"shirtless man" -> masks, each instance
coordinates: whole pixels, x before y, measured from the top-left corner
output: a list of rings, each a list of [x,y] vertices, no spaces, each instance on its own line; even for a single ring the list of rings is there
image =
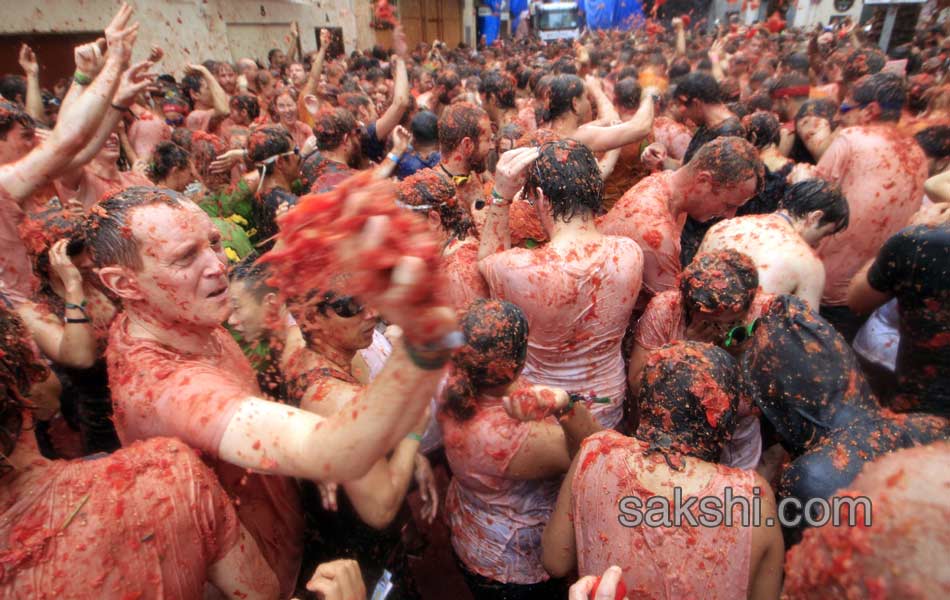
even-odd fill
[[[0,288],[15,305],[31,296],[33,275],[29,258],[18,233],[17,226],[24,216],[27,201],[73,160],[76,155],[93,139],[107,111],[117,112],[109,105],[116,100],[126,103],[141,89],[131,87],[132,97],[113,98],[129,59],[139,24],[128,26],[132,10],[124,4],[105,31],[105,46],[100,42],[77,47],[75,53],[78,77],[63,102],[56,127],[42,143],[35,146],[34,122],[16,105],[0,101],[0,250]],[[108,49],[103,61],[101,47]],[[141,82],[141,88],[148,84],[146,80]]]
[[[187,67],[188,74],[182,79],[181,88],[187,94],[192,104],[192,109],[186,118],[185,125],[188,129],[206,131],[211,132],[212,118],[222,118],[230,115],[229,99],[227,94],[209,70],[202,65],[194,64]]]
[[[177,437],[207,455],[227,492],[236,499],[240,518],[277,574],[284,598],[292,591],[300,560],[302,523],[299,502],[292,477],[322,481],[343,481],[359,478],[387,451],[395,446],[419,420],[440,379],[440,371],[418,368],[413,359],[430,369],[448,361],[448,348],[440,341],[455,326],[450,308],[420,309],[407,300],[420,284],[418,259],[400,259],[392,283],[379,281],[385,295],[364,297],[404,330],[405,339],[421,346],[398,343],[381,374],[354,399],[351,411],[326,418],[263,398],[250,365],[230,335],[220,325],[231,313],[224,257],[217,228],[200,208],[173,191],[156,188],[132,188],[101,203],[93,214],[88,243],[102,284],[123,300],[125,311],[115,322],[110,337],[107,360],[119,435],[124,444],[157,436]],[[372,277],[357,260],[367,249],[359,243],[348,256],[347,270]],[[420,317],[429,324],[422,332]]]
[[[825,181],[817,179],[798,182],[786,190],[778,211],[772,214],[741,216],[718,223],[709,230],[698,253],[727,249],[736,250],[750,257],[756,265],[760,286],[764,292],[775,294],[793,294],[803,299],[813,309],[818,309],[825,281],[825,272],[823,264],[813,249],[821,240],[848,227],[848,205],[842,194]]]
[[[435,86],[430,90],[419,95],[416,101],[419,110],[428,110],[440,116],[445,108],[452,103],[455,98],[463,92],[459,75],[453,71],[441,71],[435,79]]]
[[[478,265],[494,297],[515,303],[525,312],[529,325],[527,360],[523,376],[529,382],[610,398],[610,403],[597,405],[590,411],[604,427],[614,427],[621,421],[626,390],[621,345],[640,288],[644,254],[632,240],[602,234],[595,225],[594,217],[602,205],[603,185],[597,173],[596,159],[588,148],[570,139],[534,148],[521,148],[504,153],[499,163],[491,203],[481,237]],[[509,204],[524,183],[526,197],[533,201],[550,242],[538,249],[510,248]]]
[[[863,321],[847,308],[847,292],[851,279],[878,251],[886,240],[906,225],[910,217],[920,208],[928,172],[928,160],[913,138],[902,136],[895,128],[905,100],[905,86],[901,77],[891,73],[879,73],[859,79],[840,108],[840,117],[844,126],[816,166],[820,176],[839,186],[850,207],[849,228],[824,240],[818,245],[818,253],[825,265],[826,282],[822,300],[822,313],[850,343]]]
[[[718,216],[731,216],[734,211],[758,191],[765,172],[754,147],[743,139],[724,136],[704,145],[690,162],[674,171],[664,171],[647,177],[627,192],[606,215],[597,220],[598,230],[607,235],[622,235],[637,241],[644,254],[644,303],[651,296],[675,287],[677,275],[681,272],[680,251],[681,232],[687,215],[702,222]]]

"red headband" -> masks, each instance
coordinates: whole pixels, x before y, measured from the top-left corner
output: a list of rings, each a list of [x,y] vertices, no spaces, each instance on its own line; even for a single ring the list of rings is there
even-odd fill
[[[771,92],[770,96],[774,99],[778,99],[786,97],[807,97],[810,92],[810,86],[806,85],[799,86],[795,86],[780,88]]]

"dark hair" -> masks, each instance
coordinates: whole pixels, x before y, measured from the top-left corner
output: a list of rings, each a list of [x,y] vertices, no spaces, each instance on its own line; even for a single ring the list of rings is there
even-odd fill
[[[629,65],[620,69],[617,75],[617,80],[621,81],[628,78],[632,78],[637,80],[639,75],[638,71],[636,67],[631,65]]]
[[[773,99],[781,97],[802,98],[807,98],[809,94],[810,84],[808,77],[797,72],[793,72],[784,75],[773,81],[769,87],[769,94]],[[796,90],[794,94],[788,93],[788,90]],[[783,90],[787,91],[783,94]]]
[[[508,109],[516,108],[515,99],[515,83],[510,75],[496,71],[489,71],[481,79],[478,90],[482,94],[487,98],[494,98],[500,107]]]
[[[587,146],[573,140],[562,140],[542,143],[539,149],[539,157],[529,169],[524,188],[529,196],[533,195],[536,188],[540,188],[550,205],[553,218],[567,222],[577,215],[585,216],[598,215],[603,211],[603,198],[604,186],[595,156]]]
[[[335,108],[321,111],[317,116],[313,128],[317,143],[317,148],[322,151],[334,150],[342,144],[345,136],[356,131],[358,124],[353,114],[345,108]]]
[[[180,88],[186,101],[193,110],[195,101],[190,92],[198,93],[201,88],[202,76],[197,74],[188,74],[181,80]]]
[[[347,93],[339,96],[339,105],[351,111],[353,114],[357,114],[359,108],[367,108],[372,104],[372,100],[364,94],[358,93]]]
[[[803,52],[793,52],[786,55],[780,60],[780,64],[790,71],[798,73],[807,76],[809,72],[810,62],[807,54]]]
[[[832,122],[837,114],[838,107],[833,101],[826,99],[810,99],[803,103],[795,117],[795,121],[797,122],[806,117],[813,116],[820,117]]]
[[[463,102],[450,105],[444,109],[438,123],[438,136],[442,155],[446,156],[450,152],[458,147],[465,138],[469,138],[474,141],[478,139],[480,134],[479,123],[483,118],[487,118],[487,113],[473,104]]]
[[[22,75],[9,74],[0,76],[0,94],[6,99],[12,102],[18,97],[24,102],[26,101],[27,91],[26,79]]]
[[[823,179],[811,179],[798,182],[786,188],[779,206],[797,218],[803,218],[813,211],[820,210],[824,213],[818,225],[834,224],[835,228],[832,233],[837,233],[847,228],[849,221],[849,203],[839,189]]]
[[[254,297],[256,301],[261,302],[268,293],[276,293],[277,289],[268,284],[267,281],[271,274],[266,263],[257,261],[260,257],[256,252],[252,252],[242,260],[232,266],[229,271],[229,279],[232,283],[240,281]]]
[[[780,140],[780,133],[781,125],[774,113],[762,111],[758,111],[746,116],[742,120],[742,124],[746,131],[746,139],[758,149],[762,149],[772,145],[777,145]]]
[[[923,150],[927,157],[935,159],[941,159],[950,156],[950,125],[936,125],[922,130],[915,135],[915,139]]]
[[[750,395],[738,364],[726,351],[713,345],[690,341],[681,341],[663,346],[650,354],[641,376],[641,385],[638,400],[642,412],[637,437],[652,443],[649,452],[675,453],[694,457],[717,464],[724,445],[730,440],[735,428],[740,399]]]
[[[153,152],[152,160],[149,166],[149,175],[153,182],[163,179],[175,168],[183,168],[188,165],[189,153],[175,143],[169,141],[165,141],[158,144],[155,148]]]
[[[717,104],[721,102],[721,98],[719,84],[713,76],[703,72],[693,72],[683,77],[676,85],[674,92],[674,97],[684,97],[687,103],[693,100],[698,100],[706,104]]]
[[[134,186],[113,194],[90,209],[84,233],[87,246],[90,250],[91,259],[96,267],[118,265],[137,270],[143,267],[139,251],[138,242],[132,234],[130,218],[135,209],[155,204],[162,204],[177,209],[183,207],[184,196],[167,188],[156,187]]]
[[[236,95],[231,98],[230,103],[231,106],[239,111],[246,111],[250,120],[253,121],[259,117],[260,113],[260,106],[256,97],[249,95]]]
[[[894,73],[882,72],[866,76],[858,80],[852,88],[852,96],[857,103],[865,105],[875,101],[879,106],[881,111],[878,118],[882,121],[899,121],[906,96],[906,88],[902,77]]]
[[[0,450],[6,458],[12,455],[22,430],[24,412],[32,406],[29,397],[29,391],[32,384],[44,380],[49,374],[47,367],[38,361],[30,343],[28,330],[13,310],[4,303],[0,303],[0,363]],[[9,465],[5,463],[0,472],[5,472]]]
[[[885,55],[880,50],[865,47],[856,49],[847,56],[843,69],[843,80],[847,83],[853,82],[864,76],[880,72],[883,68],[887,60]]]
[[[413,116],[410,126],[410,129],[414,140],[418,143],[426,144],[438,142],[438,116],[434,113],[430,111],[420,111]]]
[[[668,70],[669,79],[674,81],[686,76],[691,72],[691,67],[688,59],[682,58],[678,58],[673,60]]]
[[[733,134],[725,134],[710,141],[700,147],[690,159],[688,164],[698,170],[710,171],[715,182],[721,184],[738,184],[754,176],[758,179],[757,190],[761,189],[764,179],[765,168],[758,156],[758,152],[745,138],[744,129]]]
[[[758,273],[754,262],[746,255],[731,249],[698,254],[682,272],[679,279],[679,288],[682,295],[684,309],[687,315],[701,313],[714,315],[729,312],[741,313],[748,310],[754,298],[759,285]]]
[[[745,109],[751,113],[758,111],[772,111],[773,105],[771,97],[766,93],[760,91],[752,95],[745,101]]]
[[[192,148],[193,131],[185,127],[176,127],[171,134],[171,140],[172,142],[190,152]]]
[[[267,58],[269,62],[273,62],[273,60],[277,53],[282,52],[279,48],[272,48],[272,49],[268,51]]]
[[[268,159],[291,151],[294,147],[294,141],[290,133],[282,127],[271,126],[255,130],[249,136],[247,140],[247,155],[249,160],[255,163],[259,163]],[[264,165],[265,174],[273,173],[274,163]]]
[[[35,122],[31,116],[17,104],[4,100],[0,100],[0,140],[6,140],[7,135],[12,127],[18,123],[24,128],[29,129],[35,129]]]
[[[37,278],[36,296],[43,299],[53,299],[57,302],[61,302],[52,289],[49,251],[54,244],[61,239],[67,239],[67,255],[74,256],[82,251],[84,245],[82,216],[63,209],[59,202],[53,201],[42,211],[28,213],[18,226],[19,235],[31,261],[32,269]]]
[[[626,78],[621,80],[615,85],[614,90],[615,101],[618,106],[627,109],[635,109],[639,106],[641,94],[641,88],[637,80],[630,78]]]
[[[455,71],[447,70],[441,70],[435,78],[434,83],[435,87],[443,86],[448,91],[462,84],[459,75]]]
[[[446,385],[444,410],[457,421],[465,421],[473,417],[477,409],[477,398],[481,390],[508,384],[514,381],[524,364],[527,351],[528,322],[522,310],[513,303],[497,300],[478,299],[471,304],[459,321],[467,343],[452,356],[452,372]]]
[[[573,100],[583,95],[586,91],[585,84],[578,76],[570,74],[562,74],[554,77],[550,82],[546,112],[544,121],[551,121],[564,114],[573,110]]]

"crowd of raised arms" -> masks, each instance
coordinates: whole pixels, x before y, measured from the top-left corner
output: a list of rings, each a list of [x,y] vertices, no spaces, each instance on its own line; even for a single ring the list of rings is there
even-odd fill
[[[330,31],[320,31],[318,52],[269,51],[266,66],[250,58],[216,57],[176,73],[163,72],[163,48],[135,48],[141,24],[123,4],[97,41],[75,47],[75,75],[50,91],[40,88],[41,54],[22,46],[18,72],[0,81],[0,599],[389,598],[527,599],[942,598],[950,597],[950,426],[950,22],[922,21],[911,41],[883,54],[859,27],[795,29],[778,22],[713,27],[676,17],[628,30],[587,31],[577,41],[544,43],[525,35],[477,49],[422,43],[412,49],[396,21],[391,46],[329,57]]]

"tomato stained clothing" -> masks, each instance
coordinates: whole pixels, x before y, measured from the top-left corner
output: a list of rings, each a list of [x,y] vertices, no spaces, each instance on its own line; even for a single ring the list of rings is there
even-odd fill
[[[532,250],[516,248],[492,255],[482,260],[480,266],[494,298],[512,302],[523,310],[529,323],[528,348],[523,378],[531,383],[555,386],[571,392],[610,398],[611,403],[592,405],[591,412],[604,427],[614,427],[621,420],[626,389],[626,375],[620,347],[640,289],[643,256],[636,244],[624,238],[608,236],[563,255],[549,244]]]
[[[645,455],[648,444],[612,431],[603,431],[586,438],[576,458],[577,467],[572,481],[573,501],[571,507],[577,550],[579,576],[601,574],[612,565],[620,565],[630,598],[673,599],[688,598],[723,599],[746,598],[748,587],[752,545],[752,528],[741,526],[741,510],[737,507],[733,514],[734,527],[693,526],[686,516],[678,527],[641,525],[630,527],[623,525],[618,512],[622,499],[632,497],[640,499],[642,517],[649,506],[647,501],[661,492],[648,488],[644,481],[657,466],[666,467],[664,460],[659,454]],[[752,498],[755,473],[716,465],[716,471],[697,493],[683,494],[683,502],[692,497],[712,496],[723,500],[726,488],[731,488],[733,497]],[[689,512],[698,515],[696,508]]]
[[[166,438],[154,438],[97,458],[73,461],[37,459],[26,468],[6,475],[0,488],[0,598],[66,599],[135,598],[202,599],[209,568],[224,557],[239,540],[240,530],[234,507],[211,470],[182,441]]]
[[[655,142],[663,144],[667,151],[668,156],[681,161],[688,148],[693,135],[689,128],[681,123],[667,117],[655,117],[653,125],[653,134]]]
[[[919,225],[901,230],[884,244],[868,272],[868,282],[875,289],[895,296],[898,302],[900,338],[897,355],[898,397],[895,401],[894,409],[925,411],[945,416],[950,415],[950,224],[944,223],[935,226]]]
[[[597,224],[599,230],[606,235],[625,236],[637,242],[643,252],[643,288],[650,297],[673,287],[680,272],[680,240],[686,217],[686,213],[674,214],[671,207],[673,171],[664,171],[649,176],[627,191],[606,215],[598,219]]]
[[[550,579],[541,563],[541,537],[556,501],[561,478],[534,480],[515,480],[505,476],[508,465],[528,439],[533,423],[517,421],[507,414],[500,400],[482,397],[475,415],[467,421],[459,422],[442,410],[439,415],[446,455],[453,474],[446,496],[446,513],[449,523],[453,548],[468,571],[503,583],[532,584]]]
[[[35,279],[30,258],[17,228],[25,216],[24,210],[19,203],[0,186],[0,292],[15,306],[27,301],[32,296]]]
[[[450,302],[453,307],[458,310],[464,310],[476,299],[490,297],[490,292],[478,266],[478,257],[479,241],[474,238],[470,238],[450,245],[448,253],[443,255],[443,268],[448,284],[447,288]]]
[[[847,306],[847,291],[852,278],[878,251],[887,239],[905,226],[910,218],[920,207],[924,195],[923,186],[929,172],[925,155],[914,139],[899,134],[892,125],[873,125],[864,127],[849,127],[840,132],[819,161],[818,170],[822,177],[839,185],[850,206],[849,226],[844,230],[823,240],[816,249],[826,268],[826,281],[821,305],[834,306]]]
[[[218,348],[207,355],[187,355],[152,341],[132,337],[127,331],[128,317],[121,314],[113,323],[106,355],[113,401],[116,429],[124,446],[136,440],[158,437],[176,437],[203,453],[218,476],[221,484],[237,504],[238,515],[243,525],[255,539],[265,559],[277,575],[283,597],[288,597],[293,590],[301,559],[303,522],[296,483],[291,478],[252,472],[218,459],[219,445],[229,422],[243,402],[250,397],[263,398],[253,370],[234,339],[221,326],[213,332],[211,343]]]

